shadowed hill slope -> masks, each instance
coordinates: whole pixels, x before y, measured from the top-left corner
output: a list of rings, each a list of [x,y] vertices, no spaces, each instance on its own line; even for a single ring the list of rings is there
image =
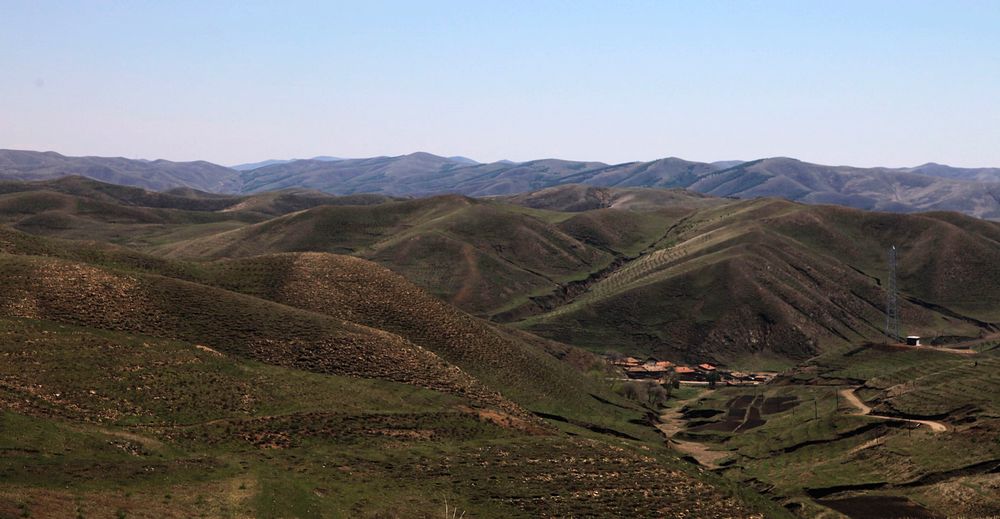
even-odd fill
[[[999,225],[951,213],[904,215],[861,211],[833,206],[808,206],[779,200],[735,201],[666,192],[568,186],[548,191],[565,208],[598,192],[607,206],[640,191],[647,204],[660,199],[663,207],[626,210],[613,207],[573,212],[563,212],[453,195],[378,203],[382,198],[367,198],[373,205],[323,205],[272,218],[255,211],[194,211],[150,208],[76,198],[46,190],[0,194],[0,216],[31,233],[92,238],[138,247],[161,256],[195,259],[243,258],[282,252],[333,252],[363,257],[385,266],[436,296],[467,311],[525,327],[553,339],[602,351],[611,348],[691,360],[711,359],[730,362],[745,358],[800,359],[831,345],[882,339],[886,248],[893,243],[900,248],[899,276],[906,329],[942,342],[990,331],[1000,319],[1000,303],[997,299]],[[196,280],[197,263],[130,258]],[[264,194],[252,199],[269,205],[281,194]]]
[[[560,340],[597,349],[618,346],[629,351],[695,360],[705,358],[731,363],[747,356],[776,354],[786,358],[804,359],[830,345],[882,339],[885,295],[880,280],[886,275],[885,250],[893,242],[900,248],[900,281],[904,329],[926,337],[971,336],[993,329],[1000,318],[1000,295],[994,288],[1000,285],[1000,243],[993,240],[997,225],[953,214],[939,220],[934,214],[909,216],[866,212],[830,206],[805,206],[782,201],[765,200],[727,205],[697,212],[681,221],[651,251],[605,275],[567,303],[526,320],[522,325],[537,333]]]
[[[277,252],[315,251],[352,254],[371,259],[405,275],[408,279],[463,308],[475,312],[488,313],[526,294],[555,290],[563,280],[579,278],[608,265],[612,260],[611,254],[583,243],[553,224],[507,207],[457,196],[445,196],[367,206],[319,207],[225,233],[170,244],[154,250],[172,257],[203,258],[242,257]]]
[[[642,415],[641,411],[601,404],[620,399],[580,371],[599,364],[584,353],[525,334],[504,330],[460,311],[431,296],[391,271],[363,259],[318,253],[277,255],[209,263],[186,263],[150,257],[121,248],[39,238],[12,231],[0,233],[7,306],[12,315],[53,320],[199,342],[224,351],[303,369],[388,379],[462,392],[461,386],[447,386],[455,368],[476,378],[466,382],[498,391],[533,410],[612,426]],[[556,355],[572,357],[578,367],[557,360]],[[647,431],[637,427],[633,434],[641,435]],[[493,396],[478,395],[485,403]]]
[[[152,191],[140,188],[107,183],[80,176],[66,176],[59,179],[27,182],[19,181],[0,181],[0,195],[30,192],[50,192],[76,196],[98,202],[148,208],[208,212],[217,211],[254,213],[273,216],[294,212],[322,205],[371,205],[391,201],[390,197],[366,194],[343,196],[338,196],[306,189],[288,189],[251,195],[234,195],[209,193],[190,188],[177,188],[162,192]]]
[[[510,203],[538,209],[571,212],[580,212],[608,208],[635,211],[654,211],[666,208],[681,209],[694,209],[719,204],[722,200],[690,191],[678,189],[612,188],[578,184],[567,184],[515,195],[499,197],[497,199]]]
[[[613,421],[604,416],[610,410],[593,396],[606,400],[618,400],[604,385],[585,377],[575,368],[558,360],[519,334],[505,330],[464,313],[429,295],[399,275],[368,261],[353,257],[316,253],[302,253],[264,256],[206,264],[206,280],[221,287],[387,331],[434,352],[492,387],[503,388],[504,395],[534,410],[557,414],[570,410],[576,419],[597,421],[609,426]]]

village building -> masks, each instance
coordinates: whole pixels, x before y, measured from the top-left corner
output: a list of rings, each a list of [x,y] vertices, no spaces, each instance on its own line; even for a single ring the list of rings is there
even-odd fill
[[[703,381],[705,378],[703,374],[693,368],[686,366],[677,366],[674,371],[680,381]]]
[[[655,371],[651,371],[645,366],[630,366],[625,369],[627,377],[635,379],[656,379],[660,377],[661,373]]]
[[[640,361],[633,357],[629,356],[613,361],[613,365],[614,364],[619,366],[628,367],[640,366]]]

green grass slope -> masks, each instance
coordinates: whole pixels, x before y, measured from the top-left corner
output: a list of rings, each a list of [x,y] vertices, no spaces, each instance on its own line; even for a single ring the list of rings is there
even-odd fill
[[[724,203],[723,199],[711,197],[697,193],[680,189],[660,189],[625,187],[603,187],[580,184],[566,184],[520,194],[496,197],[506,202],[533,208],[565,212],[581,212],[608,208],[633,211],[659,211],[667,208],[689,210],[716,205]]]
[[[696,212],[677,222],[657,245],[635,260],[607,273],[565,304],[520,323],[524,328],[551,338],[601,351],[610,347],[637,354],[651,353],[690,360],[710,359],[738,364],[747,357],[808,358],[826,347],[882,339],[886,248],[893,242],[900,248],[899,271],[904,329],[909,333],[945,340],[952,336],[973,337],[993,329],[1000,303],[1000,275],[996,272],[1000,251],[993,224],[953,215],[962,225],[929,215],[893,215],[826,206],[805,206],[784,201],[764,200],[734,203]]]
[[[0,272],[4,281],[4,292],[0,299],[4,315],[63,322],[107,330],[125,331],[198,343],[225,352],[274,364],[319,372],[398,381],[464,395],[515,415],[526,416],[520,408],[431,352],[391,333],[203,285],[150,274],[129,274],[76,262],[44,257],[0,255]]]
[[[372,336],[355,346],[372,349],[365,355],[376,363],[386,349],[400,349],[399,342],[434,354],[508,397],[536,411],[609,427],[613,425],[633,436],[650,436],[650,429],[628,422],[642,418],[644,411],[621,400],[584,372],[598,364],[595,359],[573,349],[498,327],[462,312],[430,295],[391,271],[366,260],[326,254],[287,254],[208,263],[190,263],[156,258],[122,248],[40,238],[13,231],[0,232],[0,248],[7,263],[10,304],[17,304],[18,315],[53,319],[182,338],[220,348],[247,348],[246,344],[273,343],[275,359],[288,361],[296,347],[317,340],[307,333],[317,319],[335,328],[360,329]],[[109,318],[108,313],[123,311],[100,299],[88,301],[75,296],[106,278],[109,285],[128,285],[128,301],[153,302],[152,306],[125,305],[130,314]],[[331,369],[349,369],[355,350],[345,350],[341,353],[326,352]],[[554,355],[573,358],[576,367],[556,359]],[[160,307],[170,309],[166,315],[158,315]],[[252,351],[251,355],[270,355],[265,351]],[[231,322],[259,324],[240,324],[233,332]],[[380,346],[382,333],[390,338]],[[619,406],[605,404],[601,401],[616,401]],[[385,363],[403,362],[386,358]]]
[[[538,339],[507,330],[460,311],[421,290],[401,276],[371,262],[357,258],[318,253],[294,253],[221,261],[206,265],[205,282],[239,292],[393,333],[440,356],[491,387],[500,388],[505,396],[530,410],[618,429],[634,436],[650,437],[650,429],[628,423],[641,418],[643,411],[609,391],[607,384],[582,372],[591,367],[598,368],[601,362],[577,353],[578,367],[556,359]]]
[[[917,511],[883,510],[884,516],[947,517],[991,517],[1000,512],[1000,481],[995,473],[1000,465],[1000,402],[995,398],[1000,388],[998,339],[989,340],[977,346],[979,354],[958,354],[950,352],[879,345],[849,346],[828,351],[764,388],[731,388],[709,393],[689,406],[682,436],[724,453],[723,475],[765,491],[772,499],[794,505],[806,517],[832,513],[826,506],[849,504],[851,499],[863,498],[854,509],[860,516],[868,506],[906,502]],[[722,425],[733,416],[736,401],[764,403],[761,412],[753,416],[753,426],[734,430]],[[872,409],[872,416],[864,416],[844,395],[852,393]],[[768,406],[766,399],[785,399],[789,406]],[[925,423],[905,420],[928,420],[945,430],[934,431]],[[735,413],[737,424],[744,420],[742,410]]]
[[[528,294],[551,292],[567,281],[581,278],[610,264],[613,255],[581,242],[552,223],[504,206],[455,196],[446,196],[368,206],[318,207],[232,231],[153,248],[154,252],[174,257],[199,258],[243,257],[278,252],[308,251],[358,255],[385,265],[435,294],[469,311],[489,314]]]
[[[254,362],[181,341],[6,317],[0,322],[0,466],[0,517],[305,517],[441,517],[446,505],[474,517],[604,516],[654,514],[669,517],[771,517],[780,510],[724,481],[699,474],[663,452],[635,442],[614,442],[558,435],[535,436],[498,426],[470,406],[476,405],[463,397],[397,383],[315,373]]]
[[[642,416],[642,409],[597,399],[614,399],[603,386],[544,352],[541,339],[502,330],[452,308],[387,270],[361,259],[320,254],[289,254],[203,264],[171,262],[112,247],[44,239],[9,230],[2,235],[0,316],[0,408],[0,514],[19,516],[187,517],[191,515],[277,517],[437,517],[445,502],[481,517],[519,517],[642,514],[655,509],[657,516],[761,517],[779,512],[771,505],[718,479],[699,474],[662,449],[649,427],[627,423]],[[525,413],[522,406],[572,419],[552,427]],[[586,421],[627,432],[635,441],[586,429]],[[151,273],[158,271],[185,277],[189,282]]]

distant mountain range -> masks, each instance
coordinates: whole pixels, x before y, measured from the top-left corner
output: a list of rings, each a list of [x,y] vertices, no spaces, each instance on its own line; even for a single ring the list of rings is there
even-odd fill
[[[300,159],[270,159],[258,162],[241,164],[230,166],[230,168],[239,171],[247,171],[267,166],[286,164]],[[344,160],[340,158],[329,156],[317,156],[306,160],[319,161],[331,161]]]
[[[401,156],[346,159],[327,157],[299,160],[273,160],[227,168],[206,162],[141,161],[122,158],[68,157],[52,152],[0,150],[0,179],[43,180],[76,174],[107,182],[158,190],[186,187],[216,193],[246,194],[290,188],[313,189],[337,195],[371,193],[393,196],[421,196],[443,193],[457,193],[477,197],[519,194],[570,183],[604,187],[682,188],[714,196],[741,198],[775,197],[815,204],[835,204],[864,209],[907,213],[922,211],[956,211],[986,219],[1000,219],[1000,168],[959,168],[932,163],[910,168],[863,168],[819,165],[781,157],[748,161],[694,162],[672,157],[653,161],[616,164],[546,159],[515,163],[508,161],[481,163],[462,157],[443,157],[421,152]]]
[[[164,160],[137,160],[118,157],[69,157],[53,152],[44,152],[9,150],[0,150],[0,180],[48,180],[74,175],[83,176],[105,182],[160,191],[181,187],[188,187],[215,193],[239,191],[241,184],[239,173],[232,169],[203,161],[187,162],[175,162]]]

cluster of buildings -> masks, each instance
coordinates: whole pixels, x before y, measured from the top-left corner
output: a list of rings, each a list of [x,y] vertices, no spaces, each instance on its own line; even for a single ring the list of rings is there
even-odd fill
[[[770,372],[745,372],[725,370],[708,363],[704,363],[692,366],[682,365],[650,358],[643,361],[633,357],[626,357],[612,360],[612,364],[622,369],[627,378],[632,379],[658,381],[662,384],[676,380],[681,383],[696,384],[706,384],[714,382],[730,385],[757,385],[771,380],[777,374]]]

